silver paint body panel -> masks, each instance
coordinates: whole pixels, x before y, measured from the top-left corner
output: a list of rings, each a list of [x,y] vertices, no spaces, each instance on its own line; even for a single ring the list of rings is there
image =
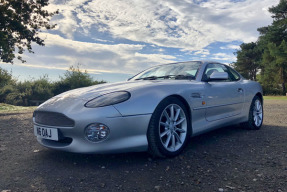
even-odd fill
[[[259,93],[262,95],[262,88],[259,83],[247,80],[241,77],[240,81],[228,82],[207,82],[201,81],[206,65],[210,62],[203,62],[195,80],[145,80],[110,83],[77,89],[63,93],[50,99],[38,107],[35,111],[45,111],[61,113],[75,121],[75,127],[52,127],[59,129],[65,137],[69,137],[73,139],[71,143],[67,145],[55,142],[50,142],[37,137],[39,143],[49,148],[71,152],[84,153],[113,153],[137,151],[144,151],[148,150],[147,131],[151,116],[158,104],[167,97],[172,95],[184,99],[191,113],[192,135],[194,136],[216,128],[248,121],[249,110],[253,97]],[[87,108],[83,105],[88,101],[98,96],[106,94],[115,91],[127,91],[131,93],[131,98],[125,102],[110,106],[95,108]],[[85,138],[84,133],[85,128],[92,123],[102,123],[106,125],[110,128],[110,136],[105,140],[98,143],[92,143]]]

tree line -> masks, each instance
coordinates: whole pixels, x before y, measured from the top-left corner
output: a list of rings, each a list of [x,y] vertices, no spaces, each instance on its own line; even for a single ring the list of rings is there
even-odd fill
[[[79,68],[79,66],[75,67],[71,66],[64,74],[63,76],[60,76],[60,80],[52,82],[49,79],[47,75],[45,75],[35,80],[27,80],[23,82],[19,81],[13,77],[11,73],[4,69],[0,67],[0,103],[5,103],[14,105],[25,106],[29,106],[34,105],[38,102],[41,102],[47,100],[52,97],[61,93],[72,89],[94,85],[98,84],[105,83],[105,81],[94,81],[92,77],[86,71],[82,72]]]
[[[268,9],[272,15],[273,21],[271,25],[263,27],[257,29],[260,34],[259,38],[256,42],[244,43],[240,45],[241,49],[236,52],[237,58],[237,62],[233,63],[233,67],[245,77],[252,80],[259,81],[263,87],[264,93],[266,95],[279,95],[286,94],[287,70],[287,0],[280,0],[279,4]]]

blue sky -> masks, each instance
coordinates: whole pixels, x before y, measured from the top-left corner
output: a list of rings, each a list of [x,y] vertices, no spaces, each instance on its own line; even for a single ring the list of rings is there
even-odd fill
[[[257,28],[271,24],[272,20],[267,8],[277,4],[279,0],[172,0],[66,0],[52,0],[47,10],[51,11],[59,9],[60,13],[52,18],[51,22],[58,24],[55,29],[41,32],[40,36],[45,39],[46,47],[33,46],[34,54],[24,53],[24,59],[28,62],[24,63],[15,60],[14,65],[1,63],[1,67],[7,69],[20,80],[36,79],[46,74],[52,80],[57,80],[71,65],[76,66],[80,63],[80,68],[87,71],[97,80],[105,80],[109,82],[122,81],[142,70],[155,65],[180,61],[199,60],[212,60],[224,63],[230,63],[236,61],[236,57],[233,53],[238,50],[241,43],[246,42],[257,41],[258,35]]]

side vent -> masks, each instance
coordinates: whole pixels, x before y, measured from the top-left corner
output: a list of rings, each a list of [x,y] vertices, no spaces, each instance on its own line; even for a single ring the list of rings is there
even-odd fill
[[[192,93],[192,96],[190,97],[195,98],[202,98],[201,94],[199,93]]]

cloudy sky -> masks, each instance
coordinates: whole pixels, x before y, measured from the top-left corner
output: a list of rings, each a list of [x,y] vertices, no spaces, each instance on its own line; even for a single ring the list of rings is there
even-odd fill
[[[255,41],[258,37],[257,28],[271,24],[272,20],[267,8],[277,4],[280,0],[64,0],[52,0],[47,9],[51,11],[59,9],[60,13],[52,18],[52,23],[56,23],[57,27],[53,30],[40,32],[41,37],[45,39],[46,47],[33,46],[35,54],[25,54],[24,58],[27,62],[23,64],[15,60],[14,65],[1,63],[1,67],[12,71],[13,75],[21,80],[35,78],[47,74],[51,80],[57,80],[70,66],[80,64],[80,69],[85,69],[97,80],[105,80],[109,82],[121,81],[144,69],[157,64],[194,60],[214,60],[227,64],[236,61],[235,53],[241,43]]]

